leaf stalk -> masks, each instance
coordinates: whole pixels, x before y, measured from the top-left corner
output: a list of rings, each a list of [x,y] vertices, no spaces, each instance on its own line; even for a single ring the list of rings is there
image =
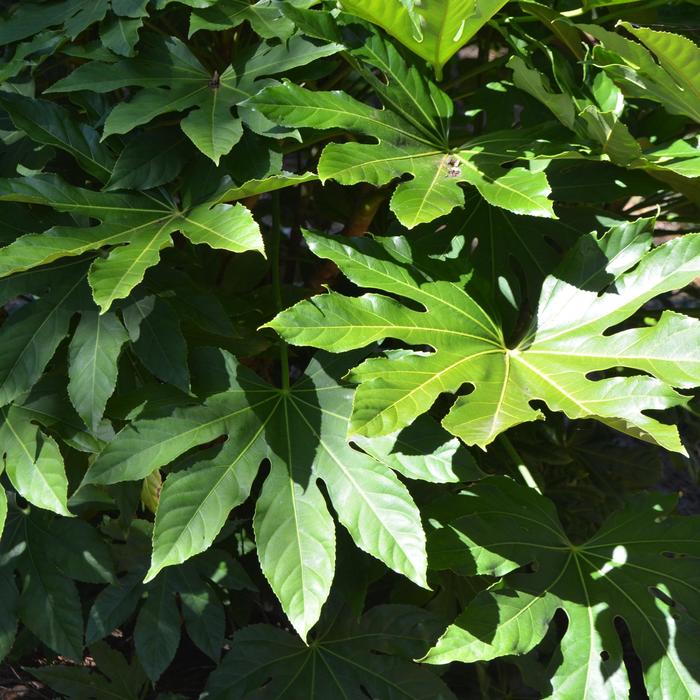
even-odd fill
[[[281,226],[281,212],[279,192],[275,191],[272,195],[271,249],[270,254],[270,259],[272,271],[272,281],[273,293],[276,310],[280,312],[283,308],[281,288],[281,264],[280,259],[282,231]],[[288,390],[290,386],[289,373],[289,359],[287,342],[279,338],[281,384],[284,391]]]

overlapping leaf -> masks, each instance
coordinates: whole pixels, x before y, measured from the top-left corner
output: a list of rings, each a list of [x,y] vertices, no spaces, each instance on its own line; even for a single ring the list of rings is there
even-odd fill
[[[603,68],[630,96],[657,101],[670,113],[684,115],[696,122],[700,122],[700,89],[697,78],[700,67],[700,48],[689,38],[676,34],[633,25],[628,22],[620,22],[621,26],[638,39],[641,43],[626,38],[596,25],[584,24],[578,26],[601,42],[593,49],[591,58],[594,64]]]
[[[515,56],[508,62],[513,71],[513,80],[515,85],[546,105],[563,125],[570,129],[586,142],[593,142],[601,157],[623,167],[647,170],[651,172],[668,170],[685,177],[700,177],[700,150],[685,140],[677,140],[665,146],[644,149],[620,117],[625,107],[625,101],[622,93],[605,74],[598,74],[592,89],[595,99],[577,94],[578,90],[571,85],[560,85],[561,93],[553,89],[545,75],[530,65],[521,56]],[[599,30],[618,40],[637,45],[605,30]],[[675,84],[669,91],[684,93]],[[651,64],[656,65],[650,57]]]
[[[82,263],[59,269],[47,270],[37,276],[40,282],[25,275],[16,275],[0,282],[5,282],[3,292],[8,295],[33,294],[40,297],[14,311],[1,327],[0,334],[4,350],[0,355],[0,406],[5,406],[32,387],[40,378],[59,345],[68,333],[71,319],[76,312],[82,309],[93,307],[86,279],[86,265]]]
[[[474,186],[489,203],[519,214],[554,217],[547,179],[543,171],[520,166],[505,169],[503,165],[521,159],[567,157],[570,153],[553,143],[548,129],[496,132],[469,140],[455,148],[450,146],[447,124],[452,112],[452,102],[443,92],[420,75],[416,68],[407,66],[392,46],[375,36],[369,39],[358,55],[371,67],[379,69],[386,77],[388,85],[375,78],[371,83],[385,104],[385,109],[376,109],[341,92],[311,91],[291,83],[267,88],[246,102],[270,119],[285,126],[324,129],[342,128],[377,140],[377,144],[357,143],[330,144],[324,148],[318,167],[319,177],[348,185],[365,182],[381,186],[408,173],[410,179],[398,185],[391,200],[391,207],[401,222],[409,228],[447,213],[464,203],[463,182]]]
[[[147,567],[148,539],[153,525],[143,519],[132,522],[128,545],[133,551],[128,572],[99,593],[89,612],[86,633],[86,643],[91,644],[106,637],[136,613],[134,641],[139,661],[149,679],[154,683],[171,664],[179,646],[183,627],[198,648],[213,659],[218,660],[224,639],[225,623],[224,607],[211,584],[205,561],[195,559],[180,567],[171,569],[161,575],[154,581],[144,584],[143,577]],[[210,551],[211,558],[218,562],[227,562],[228,554],[215,549]]]
[[[35,505],[65,516],[70,516],[67,506],[67,496],[68,484],[62,456],[55,440],[43,432],[32,421],[33,415],[27,412],[20,406],[0,407],[0,440],[3,447],[3,465],[11,483],[18,493]]]
[[[28,0],[17,5],[9,16],[0,23],[0,46],[33,36],[42,30],[52,27],[60,27],[60,31],[71,39],[75,39],[81,33],[93,25],[106,19],[108,29],[111,24],[122,24],[136,21],[148,14],[146,8],[148,0],[53,0],[46,2],[39,0]],[[104,33],[104,23],[102,27]]]
[[[465,194],[465,211],[457,210],[439,222],[439,227],[445,227],[457,241],[471,241],[473,265],[480,270],[479,280],[484,296],[490,299],[503,295],[509,305],[519,310],[526,303],[528,297],[536,297],[546,276],[553,271],[561,259],[557,251],[569,249],[584,230],[600,229],[601,225],[592,213],[583,209],[559,209],[557,220],[544,220],[539,217],[514,215],[501,208],[491,206],[475,192]],[[431,255],[435,255],[437,246],[430,246],[429,242],[439,240],[440,236],[436,236],[435,224],[426,224],[416,228],[411,237],[415,244],[422,236]],[[447,257],[459,254],[456,249],[447,253]],[[556,248],[549,241],[555,242]]]
[[[418,511],[405,487],[389,468],[346,444],[347,420],[351,404],[351,390],[337,383],[336,376],[348,367],[346,357],[332,363],[328,358],[314,361],[304,377],[290,391],[281,391],[263,383],[224,353],[211,351],[199,356],[206,368],[204,390],[211,395],[202,406],[179,409],[170,417],[138,420],[128,427],[100,454],[86,475],[85,482],[105,484],[144,478],[154,469],[165,465],[190,448],[229,436],[217,453],[167,477],[156,517],[153,558],[148,578],[152,578],[164,567],[181,562],[210,546],[232,508],[246,498],[261,461],[269,458],[271,469],[256,505],[255,528],[258,553],[263,571],[295,627],[303,637],[318,619],[333,577],[335,552],[332,519],[316,481],[322,478],[342,524],[347,528],[358,546],[422,586],[426,585],[424,539]]]
[[[61,0],[53,2],[35,2],[30,0],[16,6],[13,13],[0,24],[0,44],[3,45],[27,38],[44,29],[60,25],[69,37],[74,38],[88,27],[104,18],[109,8],[109,0],[96,0],[96,2],[86,2],[86,0]]]
[[[99,669],[99,672],[84,666],[71,667],[61,666],[35,667],[28,670],[43,683],[63,695],[78,700],[102,700],[107,697],[118,698],[122,700],[139,700],[142,695],[147,679],[136,657],[129,664],[122,655],[112,649],[106,643],[100,642],[90,647],[90,655]]]
[[[25,235],[0,250],[0,276],[5,276],[33,268],[69,256],[78,256],[110,246],[109,257],[95,259],[90,269],[89,280],[95,302],[104,310],[108,310],[115,300],[123,298],[142,280],[146,270],[158,262],[161,250],[172,245],[171,234],[179,230],[194,243],[204,243],[212,247],[237,252],[251,250],[264,251],[259,229],[248,210],[241,205],[198,205],[184,212],[161,194],[97,192],[69,185],[56,177],[46,176],[0,180],[0,200],[47,205],[57,210],[96,218],[102,223],[92,227],[55,227],[43,233]]]
[[[106,188],[110,190],[137,189],[147,190],[169,182],[178,176],[187,163],[192,154],[186,146],[188,142],[183,133],[172,129],[146,130],[129,141],[120,154],[111,172]]]
[[[697,518],[669,516],[675,498],[649,495],[611,517],[591,539],[582,544],[573,544],[561,527],[552,503],[531,490],[500,477],[486,480],[469,491],[435,505],[434,517],[444,527],[435,531],[435,551],[440,553],[440,566],[469,567],[475,574],[506,575],[504,587],[479,593],[423,660],[436,665],[454,660],[469,662],[527,653],[542,640],[557,609],[563,609],[569,621],[559,647],[543,671],[543,695],[564,700],[627,697],[630,684],[623,661],[623,649],[614,620],[622,618],[630,631],[634,650],[642,664],[647,692],[650,697],[695,698],[700,690],[700,674],[693,651],[700,627],[698,599],[700,540],[697,535]],[[530,564],[530,573],[516,571]]]
[[[287,39],[295,32],[295,24],[285,16],[283,9],[288,0],[220,0],[207,7],[195,8],[191,15],[189,31],[190,36],[203,29],[215,31],[223,31],[231,29],[247,21],[255,32],[262,37]],[[292,0],[295,7],[306,7],[313,4],[313,0]]]
[[[69,92],[84,90],[102,93],[130,86],[143,88],[129,101],[120,103],[110,113],[104,125],[104,137],[114,134],[123,134],[164,114],[190,110],[180,123],[182,130],[199,149],[216,163],[242,138],[244,121],[254,130],[267,135],[275,126],[250,117],[242,110],[235,118],[230,110],[265,86],[261,78],[293,69],[337,52],[341,47],[335,44],[316,46],[298,35],[277,46],[261,44],[253,54],[218,74],[206,69],[183,42],[173,36],[164,40],[151,36],[145,39],[138,56],[109,65],[95,61],[86,64],[52,86],[48,92]]]
[[[646,411],[685,403],[686,399],[671,387],[696,387],[700,378],[696,349],[700,338],[700,322],[675,312],[664,312],[656,325],[610,333],[611,329],[628,319],[644,303],[663,292],[684,287],[700,273],[700,236],[691,235],[675,239],[649,252],[651,220],[613,227],[604,237],[584,236],[555,274],[545,279],[537,311],[527,332],[517,343],[507,344],[497,320],[476,302],[465,288],[473,274],[464,254],[455,260],[432,260],[412,249],[410,239],[372,239],[345,242],[323,234],[306,234],[315,254],[333,260],[350,279],[360,286],[377,288],[410,301],[411,307],[384,294],[367,294],[355,299],[332,292],[301,303],[281,313],[269,325],[290,342],[339,352],[391,337],[422,349],[387,351],[384,358],[367,360],[348,375],[358,384],[349,432],[369,437],[393,433],[429,409],[441,392],[456,392],[465,384],[474,388],[471,394],[458,397],[442,425],[468,443],[484,447],[508,427],[543,417],[529,402],[538,399],[573,418],[596,418],[621,431],[683,452],[676,429],[649,416]],[[591,379],[589,375],[618,367],[632,368],[644,374]],[[669,334],[674,334],[674,346],[667,346]]]
[[[101,182],[108,180],[114,164],[114,158],[105,145],[100,143],[97,131],[87,125],[77,122],[66,109],[49,101],[36,99],[17,94],[0,93],[0,106],[8,112],[17,128],[23,131],[34,141],[56,147],[71,154],[85,171]]]
[[[77,660],[82,658],[83,636],[83,618],[77,589],[74,580],[100,584],[113,580],[114,566],[106,544],[91,526],[81,520],[56,517],[33,510],[27,512],[13,506],[11,510],[0,550],[0,578],[11,574],[14,568],[18,571],[22,585],[17,600],[13,580],[0,599],[1,617],[9,616],[20,619],[39,639],[56,652]]]

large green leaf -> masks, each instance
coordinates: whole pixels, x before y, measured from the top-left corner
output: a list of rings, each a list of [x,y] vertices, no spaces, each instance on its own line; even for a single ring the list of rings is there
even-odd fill
[[[68,392],[77,412],[91,430],[96,430],[102,418],[107,400],[112,394],[116,385],[117,375],[117,362],[120,351],[127,338],[127,333],[116,315],[109,313],[101,315],[94,311],[82,314],[80,322],[71,340],[69,354],[70,358]]]
[[[53,438],[43,433],[32,421],[32,414],[17,406],[0,408],[0,440],[4,455],[4,467],[11,482],[17,492],[34,505],[68,516],[67,499],[68,484],[62,457],[57,444]]]
[[[465,44],[506,4],[507,0],[424,0],[418,3],[411,0],[343,0],[342,9],[347,12],[359,16],[380,26],[410,49],[433,65],[439,77],[445,63]]]
[[[456,698],[439,677],[428,669],[410,663],[409,659],[429,643],[439,621],[424,610],[405,605],[385,605],[371,609],[358,622],[346,614],[326,625],[319,636],[308,646],[289,634],[270,625],[254,625],[235,632],[231,650],[217,670],[210,676],[205,695],[212,700],[251,700],[255,698],[268,698],[278,700],[296,700],[301,697],[319,700],[336,696],[357,699],[368,697],[402,700],[452,700]]]
[[[350,379],[358,383],[349,433],[370,437],[395,432],[429,409],[442,392],[456,392],[465,384],[473,387],[473,392],[457,399],[442,425],[468,443],[486,447],[502,430],[543,416],[529,404],[537,398],[573,418],[594,418],[626,433],[683,452],[676,429],[649,416],[646,411],[686,403],[686,399],[671,387],[694,387],[700,376],[696,349],[700,336],[700,321],[675,312],[664,312],[656,325],[609,333],[656,295],[688,285],[700,272],[700,236],[688,234],[650,251],[652,220],[614,226],[605,236],[585,235],[556,272],[544,281],[537,311],[523,337],[507,343],[496,318],[479,305],[465,288],[473,273],[464,257],[437,261],[411,249],[411,240],[385,238],[342,241],[328,235],[306,234],[314,253],[332,260],[358,286],[377,288],[411,301],[412,307],[383,294],[367,294],[355,299],[333,292],[302,302],[278,315],[269,325],[290,342],[338,352],[367,345],[383,338],[395,338],[429,350],[387,350],[384,358],[368,360],[350,372]],[[634,369],[643,374],[590,379],[590,374],[622,367]],[[668,334],[675,335],[672,347],[667,344]]]
[[[375,144],[352,142],[326,145],[319,160],[318,173],[321,180],[333,179],[345,186],[365,182],[378,186],[407,174],[411,177],[397,186],[391,200],[391,207],[402,224],[410,228],[449,212],[464,203],[463,182],[474,186],[489,203],[521,214],[554,217],[547,179],[542,170],[523,167],[503,168],[505,163],[547,155],[547,159],[565,155],[548,137],[549,131],[540,129],[490,133],[467,141],[454,148],[449,145],[447,122],[452,113],[452,103],[445,94],[402,61],[392,46],[377,37],[371,37],[358,55],[385,75],[388,85],[377,79],[373,83],[387,108],[376,109],[341,92],[311,91],[291,83],[267,88],[246,102],[277,123],[290,127],[311,127],[317,129],[345,129],[377,140]]]
[[[329,591],[334,568],[333,522],[315,480],[323,479],[339,518],[359,547],[419,584],[425,585],[425,551],[419,513],[407,490],[390,469],[369,456],[350,447],[345,441],[352,391],[336,382],[347,366],[347,358],[315,360],[303,378],[288,392],[269,387],[225,354],[211,351],[199,355],[205,368],[206,393],[212,394],[202,406],[178,409],[169,417],[138,420],[126,428],[99,456],[84,478],[87,483],[111,483],[142,478],[191,448],[227,434],[228,440],[218,453],[166,478],[156,518],[152,566],[147,578],[151,579],[165,566],[179,563],[208,547],[224,523],[230,509],[245,499],[262,458],[267,457],[271,466],[256,507],[255,532],[261,566],[296,629],[304,636],[317,620]]]
[[[101,224],[86,227],[68,226],[55,227],[43,233],[25,235],[0,250],[0,276],[10,275],[69,256],[77,256],[112,245],[109,256],[96,258],[90,269],[89,280],[95,301],[106,312],[116,299],[124,298],[142,280],[146,270],[158,262],[161,250],[172,245],[171,234],[179,230],[194,243],[205,243],[211,247],[233,251],[264,250],[260,232],[249,211],[241,205],[199,205],[184,211],[163,196],[144,193],[97,192],[69,185],[52,175],[0,180],[0,200],[47,205],[59,211],[97,218]]]
[[[474,574],[505,575],[504,586],[479,593],[423,660],[437,665],[454,660],[470,662],[526,653],[542,640],[557,609],[564,609],[569,623],[541,678],[545,696],[564,700],[627,697],[629,689],[621,642],[615,622],[620,617],[627,624],[637,657],[641,660],[648,697],[695,698],[700,691],[700,675],[694,650],[700,626],[698,557],[700,549],[696,517],[670,517],[675,498],[657,495],[646,496],[610,518],[593,537],[583,544],[574,544],[562,529],[551,501],[501,476],[486,480],[463,494],[443,500],[431,514],[443,528],[435,530],[434,549],[440,553],[440,566],[471,569]]]
[[[337,52],[341,47],[332,43],[318,47],[299,36],[277,46],[260,45],[253,54],[241,62],[229,67],[220,75],[204,68],[183,42],[173,37],[164,40],[152,37],[144,40],[142,49],[137,57],[120,61],[112,65],[96,62],[86,64],[52,86],[48,92],[70,92],[78,90],[105,92],[129,86],[143,87],[130,101],[118,104],[110,113],[105,123],[104,137],[114,134],[123,134],[163,114],[191,110],[181,121],[181,128],[197,147],[217,164],[241,138],[243,120],[248,121],[251,128],[268,132],[273,125],[263,125],[257,120],[250,122],[244,112],[235,118],[230,110],[258,91],[265,83],[255,84],[259,79],[296,68]]]
[[[60,45],[62,38],[57,31],[47,31],[39,33],[31,39],[17,45],[12,56],[0,65],[0,79],[5,81],[15,77],[24,70],[33,68],[47,59]]]

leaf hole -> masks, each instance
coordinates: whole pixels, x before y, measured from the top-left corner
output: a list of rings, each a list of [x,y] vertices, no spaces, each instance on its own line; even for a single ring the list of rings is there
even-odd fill
[[[609,653],[605,650],[604,650],[600,652],[601,661],[606,662],[608,661],[610,657]]]
[[[629,628],[623,618],[616,616],[614,620],[615,629],[620,640],[622,649],[623,662],[625,667],[631,688],[630,698],[642,698],[647,697],[645,690],[645,685],[641,663],[639,658],[634,649],[632,638]]]
[[[661,554],[663,556],[670,559],[682,559],[686,558],[686,554],[682,553],[667,551],[662,551]]]
[[[549,236],[544,236],[543,239],[546,244],[551,248],[559,255],[563,255],[566,249],[558,243],[555,239]]]
[[[659,589],[653,586],[649,586],[648,590],[652,595],[656,599],[661,601],[666,604],[670,608],[675,608],[676,606],[674,601],[667,595]]]
[[[537,560],[533,560],[533,561],[526,565],[522,570],[526,573],[536,573],[540,570],[540,565]]]

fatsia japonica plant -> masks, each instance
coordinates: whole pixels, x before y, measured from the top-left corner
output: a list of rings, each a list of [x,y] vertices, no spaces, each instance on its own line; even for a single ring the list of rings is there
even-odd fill
[[[0,5],[0,562],[0,689],[22,697],[247,700],[544,698],[688,700],[700,697],[700,402],[699,280],[700,272],[700,10],[697,0],[339,0],[10,0]]]

